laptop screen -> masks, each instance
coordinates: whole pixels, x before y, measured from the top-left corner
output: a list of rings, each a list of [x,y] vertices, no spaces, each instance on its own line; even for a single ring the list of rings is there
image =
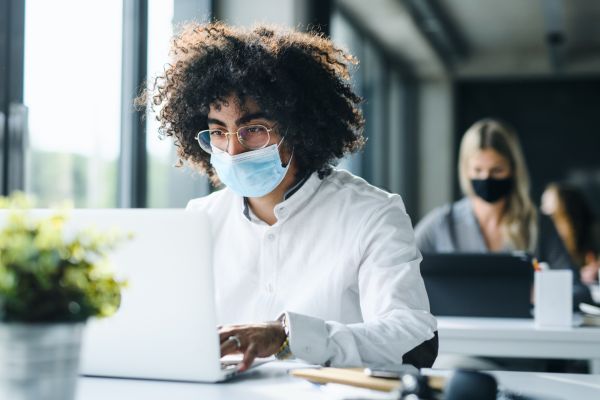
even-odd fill
[[[531,257],[524,253],[491,254],[457,253],[425,253],[421,265],[421,272],[428,293],[432,315],[441,316],[528,318],[532,318],[532,308],[531,301],[534,270]]]

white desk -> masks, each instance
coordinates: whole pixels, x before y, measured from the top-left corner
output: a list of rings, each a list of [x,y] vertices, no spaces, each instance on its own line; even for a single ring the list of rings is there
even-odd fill
[[[137,380],[89,378],[80,378],[77,396],[77,400],[129,400],[134,399],[159,400],[238,399],[254,400],[259,399],[304,399],[335,399],[348,398],[351,389],[342,388],[338,385],[323,387],[311,384],[301,379],[291,377],[287,373],[291,363],[271,363],[259,367],[251,374],[230,383],[206,384],[149,381]],[[600,375],[548,374],[520,372],[492,372],[503,386],[511,390],[525,394],[544,396],[554,399],[598,400],[600,396]],[[379,399],[392,399],[390,394],[376,393]]]
[[[573,399],[582,400],[596,400],[600,399],[600,375],[565,374],[551,373],[516,372],[502,371],[492,371],[491,373],[495,376],[501,385],[514,392],[527,395],[540,397],[547,396],[552,399],[560,399],[569,400]]]
[[[600,328],[594,327],[583,327],[544,329],[535,329],[533,320],[523,319],[438,317],[438,329],[440,345],[439,352],[475,356],[538,358],[573,359],[589,360],[591,373],[600,375]]]
[[[130,400],[134,399],[153,400],[198,400],[202,399],[227,400],[243,399],[247,400],[270,399],[285,399],[296,400],[313,399],[317,400],[326,399],[314,385],[300,379],[295,379],[287,374],[287,368],[280,368],[266,364],[230,382],[213,384],[166,382],[122,379],[80,378],[77,393],[76,400]]]

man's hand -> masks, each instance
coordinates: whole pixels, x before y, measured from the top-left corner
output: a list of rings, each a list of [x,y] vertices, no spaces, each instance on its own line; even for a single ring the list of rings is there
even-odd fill
[[[241,371],[248,369],[251,365],[256,357],[267,357],[276,353],[286,339],[286,335],[282,325],[279,321],[261,323],[244,325],[230,325],[219,327],[219,333],[221,348],[221,356],[236,353],[243,353],[244,357],[239,369]],[[239,342],[234,339],[229,338],[233,336],[238,338]]]

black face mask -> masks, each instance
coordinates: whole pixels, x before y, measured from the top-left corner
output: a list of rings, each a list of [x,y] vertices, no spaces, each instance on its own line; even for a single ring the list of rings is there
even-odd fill
[[[496,179],[489,178],[484,180],[480,179],[472,179],[471,182],[473,189],[476,195],[489,203],[494,203],[506,196],[511,192],[513,186],[513,182],[512,178]]]

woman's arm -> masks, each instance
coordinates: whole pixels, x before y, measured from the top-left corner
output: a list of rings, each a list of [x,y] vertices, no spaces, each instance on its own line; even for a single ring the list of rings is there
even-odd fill
[[[578,309],[579,302],[591,302],[592,300],[589,288],[582,283],[580,277],[579,270],[571,258],[551,219],[544,215],[540,215],[539,228],[539,237],[536,255],[540,260],[548,263],[551,269],[570,269],[573,273],[573,303],[574,309]]]

